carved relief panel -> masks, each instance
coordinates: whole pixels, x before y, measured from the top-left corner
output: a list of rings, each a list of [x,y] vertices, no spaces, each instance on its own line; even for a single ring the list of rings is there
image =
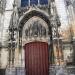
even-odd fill
[[[23,28],[23,30],[22,35],[23,33],[22,39],[24,43],[27,43],[31,41],[36,41],[34,40],[38,41],[42,41],[47,42],[49,38],[48,33],[48,26],[46,22],[42,19],[38,17],[34,16],[35,17],[30,18],[25,24]]]

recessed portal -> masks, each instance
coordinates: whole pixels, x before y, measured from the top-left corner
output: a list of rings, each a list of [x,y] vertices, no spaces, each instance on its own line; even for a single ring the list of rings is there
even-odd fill
[[[26,75],[48,75],[48,67],[49,69],[48,60],[48,44],[45,42],[33,42],[25,44],[24,48],[25,52],[25,63]]]

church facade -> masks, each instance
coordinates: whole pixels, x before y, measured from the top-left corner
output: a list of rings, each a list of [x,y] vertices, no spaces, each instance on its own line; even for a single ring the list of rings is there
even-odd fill
[[[60,66],[64,65],[64,51],[63,53],[64,47],[63,47],[65,44],[63,40],[62,42],[61,34],[59,32],[59,28],[61,25],[60,19],[59,17],[55,3],[55,1],[53,0],[49,1],[51,0],[22,0],[18,2],[17,0],[13,2],[13,12],[11,16],[10,25],[8,27],[8,36],[7,41],[8,42],[4,43],[3,47],[0,48],[3,50],[5,50],[7,58],[6,61],[5,65],[1,66],[1,69],[3,75],[36,75],[50,75],[50,67],[55,65]],[[3,74],[4,70],[5,72],[5,74]]]

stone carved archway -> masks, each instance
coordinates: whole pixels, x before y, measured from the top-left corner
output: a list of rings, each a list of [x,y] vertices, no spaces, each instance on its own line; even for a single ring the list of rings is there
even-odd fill
[[[35,16],[31,18],[25,23],[25,24],[23,28],[22,35],[22,44],[24,47],[24,44],[35,41],[40,41],[49,43],[50,38],[49,37],[48,33],[49,29],[48,31],[48,26],[46,22],[42,19],[39,17]]]
[[[45,36],[48,38],[46,39],[51,39],[47,41],[50,43],[48,44],[52,43],[52,28],[50,24],[49,15],[45,14],[43,11],[35,9],[34,7],[33,9],[28,11],[20,18],[19,29],[19,35],[20,39],[19,39],[21,43],[21,45],[23,41],[21,40],[25,38],[23,38],[24,36],[25,35],[22,33],[26,32],[24,33],[28,32],[28,30],[29,29],[32,30],[29,28],[33,27],[35,30],[34,26],[31,25],[27,26],[28,22],[28,21],[31,22],[33,21],[30,19],[36,19],[34,18],[38,19],[34,21],[36,22],[39,21],[40,26],[39,24],[40,27],[39,28],[40,30],[41,25],[44,30],[43,34],[44,33],[46,33],[45,31],[47,31],[47,34],[49,36]],[[28,27],[28,29],[27,29],[25,28]],[[41,23],[40,21],[41,19]],[[36,26],[35,25],[35,27],[36,27]],[[38,26],[37,25],[37,27],[38,27]],[[38,41],[39,41],[39,40],[38,39]],[[23,46],[24,45],[22,45],[22,46]],[[24,30],[25,30],[25,31],[24,31]]]
[[[26,43],[38,41],[43,42],[47,42],[48,43],[48,47],[50,52],[50,54],[49,52],[50,56],[49,60],[52,61],[52,57],[51,59],[53,49],[52,38],[52,29],[50,23],[49,16],[44,13],[40,11],[36,10],[35,11],[34,9],[30,11],[25,13],[24,16],[21,17],[19,25],[19,49],[22,50],[21,48],[23,48],[23,47]],[[44,32],[39,32],[42,31]]]

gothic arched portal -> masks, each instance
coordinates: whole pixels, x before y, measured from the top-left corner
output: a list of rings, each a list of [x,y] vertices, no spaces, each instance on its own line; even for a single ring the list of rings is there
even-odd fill
[[[49,31],[47,23],[42,19],[40,17],[34,16],[28,20],[24,25],[22,33],[22,46],[23,46],[27,43],[35,41],[41,41],[49,43],[50,37],[49,39],[48,31]]]
[[[20,31],[19,29],[19,43],[21,47],[22,45],[22,49],[24,46],[25,56],[25,63],[26,73],[27,75],[31,75],[32,72],[32,75],[36,74],[37,75],[49,75],[48,70],[50,61],[51,62],[52,62],[50,58],[52,58],[51,55],[52,57],[51,53],[52,55],[51,51],[53,50],[52,47],[53,46],[52,43],[52,31],[49,19],[47,16],[48,15],[46,15],[40,11],[34,10],[33,10],[29,12],[24,15],[20,22],[19,27]],[[43,66],[45,67],[41,67],[41,68],[40,70],[40,66]],[[32,71],[35,69],[37,71]],[[35,56],[36,58],[36,59],[34,58]],[[34,65],[37,64],[37,66]],[[35,72],[37,73],[34,73]]]

